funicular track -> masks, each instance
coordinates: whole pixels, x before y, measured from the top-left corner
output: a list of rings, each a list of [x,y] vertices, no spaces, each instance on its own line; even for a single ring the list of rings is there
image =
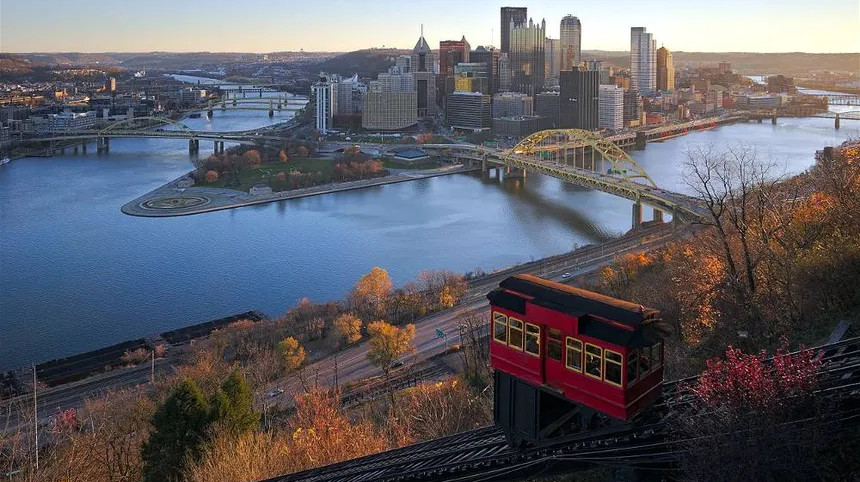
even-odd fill
[[[501,430],[491,426],[330,465],[270,479],[266,482],[319,481],[363,482],[368,481],[428,481],[439,480],[472,481],[507,480],[540,473],[547,475],[584,468],[596,463],[607,465],[643,467],[671,465],[675,460],[674,447],[677,443],[668,437],[672,415],[689,409],[694,396],[682,388],[695,381],[697,376],[663,383],[663,398],[653,406],[633,425],[608,427],[558,439],[543,447],[515,450],[509,446]],[[860,337],[815,348],[823,360],[816,393],[819,397],[837,400],[850,400],[834,420],[825,421],[848,429],[860,421]],[[817,424],[823,421],[810,419],[792,422],[802,426]]]

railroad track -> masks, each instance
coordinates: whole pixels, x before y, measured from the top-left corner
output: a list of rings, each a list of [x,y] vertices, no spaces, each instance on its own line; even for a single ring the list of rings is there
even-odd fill
[[[446,480],[469,481],[506,480],[542,472],[548,475],[559,470],[569,471],[587,467],[596,462],[617,464],[668,464],[674,461],[672,450],[674,443],[667,434],[672,416],[691,407],[694,396],[682,387],[696,381],[695,377],[663,383],[663,398],[646,413],[638,424],[631,426],[608,427],[585,433],[561,438],[546,446],[518,451],[509,447],[501,429],[491,426],[360,458],[270,479],[265,482],[324,481],[362,482],[367,481],[413,481]],[[856,405],[860,397],[860,337],[816,348],[823,358],[816,395],[836,399],[849,399],[855,402],[840,414],[842,420],[860,424],[860,408]],[[820,420],[804,420],[796,423],[820,424]]]

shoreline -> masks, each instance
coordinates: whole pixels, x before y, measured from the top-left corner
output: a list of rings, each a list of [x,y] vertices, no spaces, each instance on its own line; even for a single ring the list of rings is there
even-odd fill
[[[239,319],[250,319],[256,322],[265,322],[271,318],[257,309],[216,319],[190,324],[159,333],[154,333],[89,350],[39,362],[32,365],[23,365],[0,371],[0,375],[10,374],[16,377],[21,385],[31,366],[35,366],[42,382],[45,372],[60,371],[57,380],[47,380],[51,389],[86,381],[115,371],[121,375],[127,363],[118,363],[119,358],[125,351],[140,347],[149,348],[162,344],[173,347],[178,347],[209,336],[211,332]],[[677,233],[675,222],[645,225],[600,243],[584,245],[572,250],[538,259],[517,263],[491,271],[472,278],[464,278],[467,285],[467,292],[458,304],[453,307],[429,314],[424,317],[436,316],[473,300],[476,289],[480,298],[488,283],[493,284],[511,275],[531,271],[579,257],[599,254],[598,258],[611,259],[619,253],[629,251],[630,247],[617,249],[615,245],[623,245],[632,239],[664,236]],[[97,367],[84,367],[92,370],[81,371],[81,364],[104,353],[110,355],[112,362],[101,360]],[[578,274],[560,282],[567,283],[576,280]],[[110,370],[102,369],[106,365],[112,366]],[[337,303],[344,300],[329,300]]]
[[[185,216],[238,208],[294,199],[366,188],[456,174],[480,171],[480,167],[470,167],[462,165],[453,165],[431,170],[417,171],[413,173],[401,172],[379,178],[328,184],[256,196],[240,191],[222,188],[197,187],[179,188],[178,183],[186,174],[127,203],[120,208],[123,213],[131,216],[144,217],[170,217]],[[185,206],[163,207],[154,207],[148,204],[159,200],[166,201],[197,203]]]

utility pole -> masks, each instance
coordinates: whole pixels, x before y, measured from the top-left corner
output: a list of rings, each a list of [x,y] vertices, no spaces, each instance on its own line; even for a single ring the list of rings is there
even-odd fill
[[[38,472],[39,466],[39,453],[38,430],[38,421],[37,398],[37,383],[36,366],[34,362],[33,367],[33,390],[34,412],[34,424],[35,456],[35,467]]]

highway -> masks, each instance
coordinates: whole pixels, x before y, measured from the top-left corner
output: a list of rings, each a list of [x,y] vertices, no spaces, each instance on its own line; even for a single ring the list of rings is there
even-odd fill
[[[425,360],[444,351],[446,347],[459,343],[459,316],[473,312],[482,316],[487,315],[488,302],[484,296],[506,277],[519,273],[528,273],[559,281],[571,281],[578,277],[592,273],[608,264],[617,256],[629,252],[658,249],[690,232],[685,225],[666,224],[657,228],[635,232],[600,245],[587,247],[576,251],[519,267],[509,268],[472,282],[467,295],[459,305],[415,321],[416,333],[413,344],[415,348],[414,354],[402,361],[407,363]],[[382,371],[367,360],[367,341],[362,341],[339,353],[337,359],[337,378],[339,383],[355,382],[372,377],[382,375]],[[266,395],[279,388],[285,391],[281,394],[267,399],[267,405],[285,408],[291,405],[295,394],[302,392],[298,377],[291,375],[266,386],[257,393],[258,400],[263,400]],[[307,377],[327,386],[334,385],[335,359],[331,355],[308,365],[304,369]],[[446,339],[437,338],[436,329],[446,334]],[[570,273],[569,277],[563,278],[563,273]]]

